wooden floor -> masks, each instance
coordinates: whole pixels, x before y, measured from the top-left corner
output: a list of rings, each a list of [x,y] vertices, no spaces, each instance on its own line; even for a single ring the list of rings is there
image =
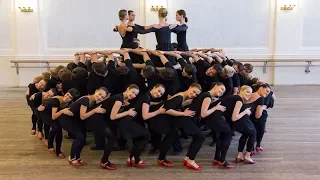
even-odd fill
[[[182,161],[184,154],[177,156],[169,156],[168,159],[175,161],[175,167],[171,168],[158,167],[156,164],[156,156],[143,154],[142,158],[148,162],[149,166],[144,169],[131,168],[125,167],[125,162],[127,155],[126,151],[111,153],[111,161],[117,164],[119,170],[111,171],[100,169],[98,165],[99,160],[102,155],[103,151],[92,151],[89,149],[93,143],[92,135],[87,142],[91,143],[83,149],[82,158],[90,164],[85,167],[76,168],[69,165],[66,159],[58,159],[53,155],[49,154],[41,141],[37,140],[35,136],[30,135],[31,125],[30,110],[25,101],[24,96],[24,89],[0,89],[0,137],[1,141],[0,146],[0,180],[26,180],[30,179],[35,180],[52,179],[56,180],[73,179],[112,179],[116,180],[129,179],[135,180],[164,179],[188,179],[192,180],[213,179],[239,179],[302,180],[320,180],[320,102],[320,86],[280,86],[272,88],[277,97],[274,109],[270,110],[267,126],[267,131],[262,144],[265,149],[263,153],[256,154],[253,158],[258,162],[254,165],[236,164],[234,169],[221,169],[211,166],[211,160],[215,149],[208,146],[210,140],[208,137],[197,157],[197,161],[204,169],[199,172],[188,170],[182,166]],[[239,136],[235,136],[227,156],[228,160],[233,161],[236,155]],[[64,139],[63,148],[65,154],[69,154],[71,141]],[[187,146],[189,141],[183,143]]]

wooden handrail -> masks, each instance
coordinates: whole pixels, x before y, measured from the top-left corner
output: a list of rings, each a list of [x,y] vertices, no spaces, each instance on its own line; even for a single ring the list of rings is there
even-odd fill
[[[14,60],[10,62],[13,63],[68,63],[73,61],[71,60],[47,60],[43,61],[37,60]]]

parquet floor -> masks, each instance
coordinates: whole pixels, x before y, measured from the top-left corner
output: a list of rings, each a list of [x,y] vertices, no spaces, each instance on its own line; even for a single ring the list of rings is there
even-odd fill
[[[157,179],[161,180],[180,179],[200,180],[205,179],[230,179],[289,180],[320,180],[320,174],[320,96],[320,86],[278,86],[272,88],[277,97],[274,109],[270,110],[266,133],[263,142],[264,152],[256,154],[253,158],[258,162],[254,165],[236,164],[234,169],[220,169],[211,165],[211,160],[214,153],[214,148],[208,146],[210,139],[208,137],[197,158],[197,162],[205,169],[199,172],[188,170],[181,164],[184,154],[177,156],[169,156],[168,159],[175,161],[175,167],[171,168],[160,167],[156,165],[156,155],[142,155],[143,159],[147,161],[149,166],[143,169],[129,168],[124,165],[127,155],[126,151],[111,153],[111,160],[119,166],[117,171],[110,171],[99,168],[98,164],[103,151],[93,151],[89,149],[94,143],[91,135],[88,140],[89,144],[84,149],[82,156],[90,165],[77,168],[68,165],[66,159],[62,160],[48,153],[42,142],[37,140],[35,136],[30,135],[31,121],[30,117],[31,113],[25,101],[24,96],[25,89],[18,88],[0,89],[0,167],[0,180],[38,180],[96,179],[125,180],[123,179],[142,180]],[[236,154],[239,136],[237,134],[232,143],[227,158],[232,162]],[[63,148],[65,154],[69,154],[71,141],[64,139]],[[189,141],[185,140],[183,145],[188,146]]]

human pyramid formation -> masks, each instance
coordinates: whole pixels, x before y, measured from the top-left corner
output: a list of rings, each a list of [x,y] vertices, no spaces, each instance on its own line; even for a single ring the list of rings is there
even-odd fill
[[[173,162],[167,160],[166,156],[171,146],[178,155],[182,150],[180,136],[191,136],[192,140],[183,162],[186,167],[196,170],[203,169],[194,161],[205,140],[204,129],[210,129],[213,141],[216,145],[215,155],[211,164],[224,168],[233,168],[226,158],[234,130],[241,133],[236,159],[237,163],[253,164],[256,162],[250,157],[253,153],[263,151],[261,143],[265,130],[266,121],[268,116],[267,109],[273,107],[275,96],[269,85],[250,75],[254,67],[250,64],[243,64],[233,59],[228,59],[223,50],[214,48],[189,50],[186,42],[187,20],[185,10],[176,11],[176,18],[180,23],[176,25],[166,23],[167,12],[166,8],[161,8],[158,13],[160,23],[149,26],[140,26],[134,23],[135,15],[133,11],[119,10],[119,18],[122,23],[113,29],[121,35],[123,42],[120,50],[111,50],[79,52],[75,53],[73,62],[69,63],[66,67],[60,66],[34,78],[33,82],[29,84],[26,94],[27,102],[32,110],[32,135],[37,135],[39,140],[44,139],[49,152],[55,154],[61,158],[66,158],[61,149],[62,139],[62,129],[66,130],[73,141],[68,159],[69,164],[75,166],[83,166],[88,164],[81,159],[81,151],[86,143],[87,131],[91,131],[95,134],[96,146],[92,149],[104,149],[100,163],[101,167],[110,170],[116,170],[116,165],[110,162],[109,157],[112,151],[119,150],[125,140],[131,139],[133,144],[126,162],[127,166],[143,167],[147,165],[140,157],[147,144],[151,144],[153,148],[150,152],[159,153],[157,161],[158,165],[169,167],[173,166]],[[155,32],[158,44],[156,50],[144,49],[140,45],[136,35]],[[177,33],[177,43],[171,43],[171,32]],[[246,152],[242,152],[246,144]]]

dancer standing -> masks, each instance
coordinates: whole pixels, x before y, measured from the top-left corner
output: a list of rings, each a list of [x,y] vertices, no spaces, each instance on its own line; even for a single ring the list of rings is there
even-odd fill
[[[188,44],[187,46],[186,34],[188,27],[186,23],[188,22],[188,18],[186,17],[186,13],[185,11],[181,9],[176,12],[176,20],[179,21],[179,25],[177,26],[181,26],[181,31],[173,30],[173,32],[177,34],[177,50],[180,51],[189,51]]]

